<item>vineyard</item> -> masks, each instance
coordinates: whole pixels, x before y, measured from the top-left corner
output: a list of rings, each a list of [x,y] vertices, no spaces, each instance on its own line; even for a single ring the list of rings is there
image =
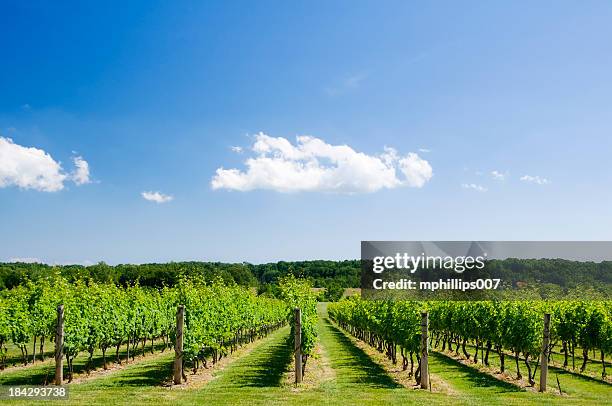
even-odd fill
[[[576,351],[580,349],[581,361],[580,372],[585,372],[590,354],[597,354],[601,364],[601,379],[607,378],[605,356],[612,354],[612,303],[605,301],[598,302],[580,301],[547,302],[539,301],[496,302],[492,301],[464,302],[441,301],[437,302],[383,301],[368,301],[352,298],[329,306],[330,317],[355,336],[382,351],[396,364],[398,358],[397,351],[399,346],[403,370],[407,369],[410,360],[410,374],[419,383],[421,379],[420,366],[414,371],[414,356],[419,366],[421,347],[421,312],[428,312],[433,348],[451,351],[475,363],[480,362],[489,367],[489,356],[493,350],[499,358],[501,373],[505,372],[507,355],[513,357],[516,368],[516,379],[522,379],[520,364],[524,363],[529,384],[533,386],[543,343],[544,325],[542,315],[550,313],[552,322],[549,327],[548,362],[559,345],[564,358],[563,367],[568,367],[570,357],[572,369],[576,369]]]
[[[190,367],[195,374],[200,366],[207,367],[208,359],[213,365],[242,345],[263,337],[287,323],[291,317],[290,306],[301,306],[305,309],[303,353],[306,358],[315,344],[316,303],[308,285],[290,277],[281,284],[284,300],[254,294],[251,290],[236,286],[226,286],[219,282],[210,284],[185,279],[172,288],[144,288],[136,285],[123,288],[115,285],[81,281],[71,284],[60,278],[50,278],[19,286],[0,295],[0,370],[7,366],[7,346],[9,342],[21,352],[20,361],[24,365],[45,359],[45,345],[52,344],[57,335],[57,323],[56,308],[62,307],[62,355],[66,360],[68,382],[73,381],[73,360],[82,353],[87,357],[86,372],[90,372],[95,351],[101,351],[103,369],[107,369],[109,351],[114,351],[114,362],[121,364],[120,352],[124,347],[125,362],[134,361],[137,351],[142,355],[155,350],[155,342],[161,343],[161,352],[173,346],[177,336],[176,312],[180,305],[184,310],[184,321],[181,327],[182,343],[182,377],[186,382],[185,367]]]
[[[607,376],[612,352],[612,307],[610,302],[569,301],[555,302],[452,302],[368,301],[353,297],[326,305],[318,304],[310,283],[290,276],[279,279],[277,295],[258,295],[250,288],[185,278],[171,287],[157,288],[78,280],[71,283],[57,276],[26,283],[0,293],[0,385],[52,385],[57,382],[57,337],[61,337],[62,383],[71,389],[76,403],[118,402],[116,395],[153,404],[158,399],[219,399],[219,403],[239,403],[248,399],[282,398],[292,402],[360,403],[364,397],[371,403],[401,403],[430,402],[444,405],[458,392],[469,405],[500,393],[501,400],[538,404],[541,395],[549,401],[563,403],[569,395],[575,403],[596,403],[612,394],[612,384]],[[551,381],[548,395],[532,393],[524,388],[536,388],[545,329],[543,317],[550,313],[548,359],[558,382]],[[428,315],[429,369],[422,370],[424,312]],[[415,391],[426,373],[431,388]],[[476,387],[469,383],[475,376],[487,383]],[[172,391],[172,387],[184,387],[184,391]],[[58,319],[63,329],[58,336]],[[294,317],[299,308],[299,322]]]

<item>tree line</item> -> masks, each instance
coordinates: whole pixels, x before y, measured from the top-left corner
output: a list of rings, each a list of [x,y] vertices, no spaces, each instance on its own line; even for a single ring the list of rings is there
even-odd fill
[[[262,264],[207,262],[182,262],[109,265],[103,262],[89,266],[77,265],[51,265],[36,263],[0,263],[0,289],[11,289],[31,281],[36,281],[44,278],[51,274],[59,274],[69,282],[81,280],[89,280],[100,283],[111,283],[121,286],[130,286],[136,283],[143,287],[152,287],[175,286],[183,276],[196,277],[200,280],[210,282],[221,279],[226,284],[236,284],[241,286],[258,288],[260,294],[266,292],[276,295],[281,294],[278,290],[278,282],[282,277],[291,276],[308,280],[313,287],[326,288],[328,292],[339,298],[346,287],[359,287],[360,279],[360,260],[334,261],[314,260],[310,261],[281,262]]]
[[[211,282],[220,278],[224,283],[234,283],[241,286],[258,288],[259,292],[277,293],[279,279],[289,275],[308,280],[314,288],[325,288],[328,296],[325,300],[335,300],[341,296],[344,288],[356,288],[360,286],[361,274],[361,260],[332,261],[322,260],[311,261],[284,261],[262,264],[210,262],[174,262],[164,263],[107,265],[103,262],[89,266],[77,265],[51,265],[36,263],[0,263],[0,289],[10,289],[30,281],[35,281],[51,274],[60,274],[69,282],[80,280],[91,280],[101,283],[112,283],[122,286],[129,286],[135,283],[145,287],[175,286],[184,275]],[[518,259],[510,258],[503,260],[487,261],[487,271],[515,284],[523,282],[536,282],[554,288],[569,289],[581,286],[612,286],[612,261],[596,262],[582,262],[557,259]]]

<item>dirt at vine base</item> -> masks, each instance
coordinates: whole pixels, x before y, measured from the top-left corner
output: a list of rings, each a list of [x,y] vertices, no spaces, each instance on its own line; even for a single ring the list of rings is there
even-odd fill
[[[11,365],[7,365],[4,369],[0,369],[0,373],[7,372],[12,372],[21,370],[36,366],[54,365],[53,364],[54,359],[52,355],[51,357],[47,357],[44,361],[37,360],[32,363],[31,361],[26,364],[20,363],[14,363]]]
[[[437,351],[437,352],[454,360],[468,367],[491,376],[499,380],[513,385],[521,389],[533,392],[538,392],[538,384],[531,386],[526,378],[517,379],[515,375],[512,375],[507,372],[501,372],[498,368],[488,367],[483,364],[477,364],[461,355],[457,355],[452,351]],[[561,394],[557,391],[548,390],[548,393],[555,394],[561,396],[568,396],[565,393]],[[514,360],[510,356],[508,360]],[[549,373],[550,377],[554,375]]]
[[[326,382],[333,380],[335,377],[335,372],[331,366],[328,356],[320,343],[317,343],[312,354],[308,359],[302,383],[297,385],[295,383],[295,365],[293,361],[291,362],[288,370],[285,374],[284,382],[285,386],[291,387],[292,392],[299,392],[318,387]]]
[[[100,378],[141,363],[166,356],[173,351],[171,347],[170,347],[162,352],[158,351],[153,354],[147,353],[144,355],[137,355],[134,359],[127,363],[123,359],[121,364],[118,364],[114,361],[110,361],[107,365],[107,369],[99,368],[88,373],[86,372],[76,374],[70,385],[78,384]],[[64,384],[69,384],[66,380]],[[63,378],[67,378],[65,374]]]

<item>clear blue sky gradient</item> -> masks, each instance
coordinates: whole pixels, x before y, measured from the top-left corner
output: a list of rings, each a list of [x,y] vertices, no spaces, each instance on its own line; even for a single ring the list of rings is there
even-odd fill
[[[89,162],[94,183],[50,193],[8,187],[0,189],[0,260],[28,257],[55,263],[119,263],[182,260],[263,261],[358,258],[361,240],[612,240],[612,3],[604,1],[496,2],[359,2],[353,1],[263,2],[159,2],[151,1],[101,2],[97,7],[83,2],[5,1],[0,4],[0,50],[0,134],[21,145],[42,148],[68,168],[74,150]],[[434,176],[423,188],[400,188],[367,194],[247,192],[212,190],[209,183],[217,168],[243,168],[244,156],[233,153],[229,146],[249,146],[250,135],[260,131],[294,140],[295,135],[308,134],[373,155],[390,145],[403,153],[425,148],[432,152],[418,153],[432,164]],[[143,200],[141,191],[158,190],[176,197],[171,203],[157,204]],[[551,181],[543,186],[518,180],[524,175],[543,176]],[[509,172],[503,183],[490,176],[491,171]],[[486,193],[461,187],[468,182],[484,186]]]

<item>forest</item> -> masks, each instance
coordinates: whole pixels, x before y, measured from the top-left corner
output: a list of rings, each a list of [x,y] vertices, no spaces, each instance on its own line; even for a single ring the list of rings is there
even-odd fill
[[[337,299],[345,288],[359,288],[361,279],[361,260],[330,261],[326,260],[313,260],[311,261],[283,261],[261,264],[209,262],[181,262],[109,265],[103,262],[88,266],[78,265],[52,265],[36,263],[0,263],[0,289],[10,289],[30,281],[35,281],[51,274],[58,274],[70,282],[78,280],[90,280],[101,283],[111,282],[123,286],[130,286],[137,282],[142,287],[172,287],[185,275],[211,281],[221,278],[225,283],[257,288],[260,293],[277,289],[278,278],[289,275],[309,280],[314,288],[325,288],[330,295],[325,300]],[[583,262],[555,259],[520,259],[511,258],[503,260],[487,260],[487,270],[510,283],[532,282],[567,289],[583,286],[612,286],[612,262]]]

